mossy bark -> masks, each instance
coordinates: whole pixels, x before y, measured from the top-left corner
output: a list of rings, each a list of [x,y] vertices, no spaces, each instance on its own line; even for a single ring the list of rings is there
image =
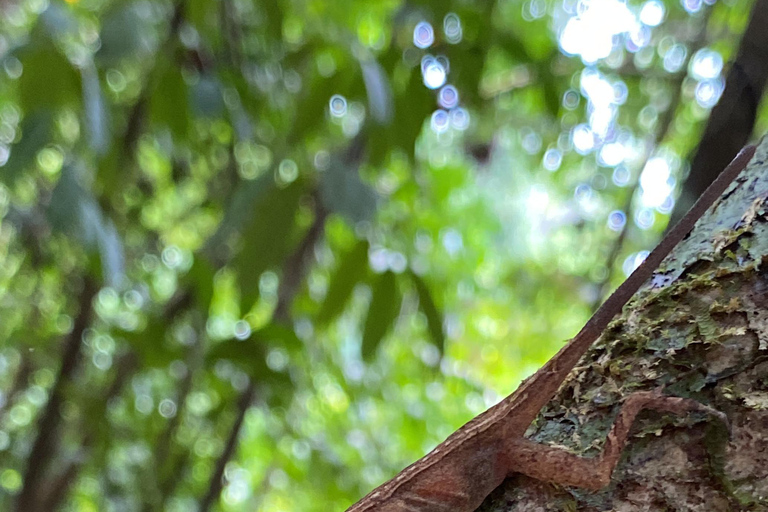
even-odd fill
[[[623,399],[634,391],[664,388],[666,394],[692,398],[726,413],[730,421],[731,431],[700,414],[678,417],[650,411],[641,414],[609,486],[597,493],[561,488],[514,474],[478,510],[511,512],[544,510],[581,511],[727,511],[768,510],[768,202],[768,140],[764,139],[747,169],[708,212],[593,347],[563,385],[557,397],[545,408],[527,434],[539,442],[562,446],[587,457],[598,453]]]

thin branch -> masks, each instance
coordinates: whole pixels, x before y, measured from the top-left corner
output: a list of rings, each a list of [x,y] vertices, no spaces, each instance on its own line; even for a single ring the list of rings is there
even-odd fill
[[[10,410],[15,403],[21,391],[26,389],[28,380],[33,370],[33,366],[29,356],[23,350],[20,355],[20,361],[12,384],[6,395],[4,402],[0,406],[0,421],[1,423],[5,415],[6,411]]]
[[[40,510],[58,510],[61,503],[66,497],[71,486],[76,480],[85,464],[90,458],[83,455],[73,461],[55,477],[45,483],[46,492],[42,493],[39,499],[41,505]],[[135,352],[129,351],[122,354],[117,360],[114,366],[117,370],[112,383],[98,402],[106,415],[106,407],[113,398],[120,395],[125,385],[133,374],[139,367],[139,362]],[[165,306],[162,315],[169,323],[176,317],[192,305],[192,294],[187,290],[183,290],[176,293]],[[81,443],[80,452],[85,453],[92,448],[102,424],[94,424],[89,422],[83,425],[84,435]]]
[[[286,324],[290,322],[289,309],[307,273],[313,252],[315,246],[323,236],[327,213],[314,194],[315,218],[294,252],[287,258],[282,270],[282,277],[278,292],[277,304],[273,318],[278,322]],[[250,378],[248,385],[241,395],[238,401],[237,417],[230,430],[225,447],[218,459],[209,483],[208,490],[200,504],[199,512],[208,512],[213,502],[217,500],[222,490],[224,472],[226,465],[234,455],[244,417],[255,396],[255,382]]]
[[[75,320],[72,330],[64,343],[61,366],[57,377],[50,392],[49,399],[38,423],[37,434],[28,458],[28,465],[24,476],[22,489],[17,499],[16,510],[20,512],[29,512],[37,510],[38,500],[41,493],[44,474],[54,455],[60,411],[64,398],[64,388],[70,383],[78,367],[81,358],[82,338],[84,332],[91,322],[92,316],[92,302],[99,288],[91,277],[85,277],[79,301],[79,312]]]
[[[208,512],[211,506],[218,498],[222,489],[224,472],[227,464],[234,454],[242,425],[246,413],[255,396],[255,385],[252,378],[238,401],[237,416],[230,430],[224,449],[216,462],[206,494],[200,503],[199,512]]]

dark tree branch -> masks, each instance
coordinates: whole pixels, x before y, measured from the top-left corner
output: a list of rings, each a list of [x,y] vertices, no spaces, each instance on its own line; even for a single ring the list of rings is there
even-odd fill
[[[703,135],[700,141],[691,165],[691,171],[685,183],[670,222],[670,227],[675,224],[708,186],[747,143],[753,131],[758,107],[763,95],[768,75],[768,0],[756,0],[752,9],[749,23],[742,37],[736,57],[727,75],[725,88],[719,101],[712,110]]]
[[[92,314],[92,302],[98,290],[96,282],[91,277],[85,277],[79,301],[79,312],[76,318],[71,332],[64,342],[61,367],[49,395],[49,399],[38,421],[37,434],[28,458],[28,465],[24,476],[22,489],[17,499],[16,510],[20,512],[31,512],[37,510],[39,497],[42,492],[43,477],[54,455],[56,442],[56,434],[60,419],[59,414],[64,398],[64,388],[71,382],[78,367],[81,358],[82,338],[84,332],[91,322]]]
[[[242,425],[246,413],[255,396],[255,384],[251,378],[245,390],[241,395],[237,405],[237,416],[230,430],[224,449],[218,459],[211,477],[207,492],[200,503],[199,512],[208,512],[211,506],[218,498],[222,489],[224,471],[227,464],[234,454]]]

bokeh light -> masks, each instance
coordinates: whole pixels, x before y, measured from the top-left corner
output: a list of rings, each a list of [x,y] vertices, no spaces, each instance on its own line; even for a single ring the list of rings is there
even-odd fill
[[[421,21],[415,26],[413,34],[413,44],[420,49],[425,49],[431,46],[434,42],[434,30],[431,24],[426,21]]]
[[[421,65],[423,81],[426,87],[430,89],[436,89],[441,87],[445,84],[447,75],[447,70],[443,63],[433,56],[427,55],[422,58]]]

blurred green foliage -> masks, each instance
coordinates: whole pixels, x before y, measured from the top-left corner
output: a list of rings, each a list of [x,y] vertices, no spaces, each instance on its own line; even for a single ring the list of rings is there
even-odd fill
[[[45,465],[36,491],[48,510],[192,510],[212,491],[214,510],[341,510],[419,456],[536,370],[585,321],[604,287],[616,284],[663,228],[673,195],[655,205],[637,179],[652,157],[667,162],[662,185],[675,189],[708,111],[708,91],[722,83],[721,70],[697,72],[697,63],[729,58],[749,10],[746,0],[629,2],[624,8],[642,23],[613,35],[606,55],[592,60],[564,53],[566,24],[590,2],[546,0],[449,1],[143,0],[10,0],[0,3],[0,506],[11,511],[30,463]],[[77,321],[80,284],[88,275],[99,283],[94,319],[82,335],[79,367],[65,383],[54,449],[44,461],[27,460],[61,365],[63,342]],[[623,228],[627,232],[616,262],[605,261]],[[241,398],[255,397],[234,437]],[[223,463],[223,490],[216,494],[216,466]]]

